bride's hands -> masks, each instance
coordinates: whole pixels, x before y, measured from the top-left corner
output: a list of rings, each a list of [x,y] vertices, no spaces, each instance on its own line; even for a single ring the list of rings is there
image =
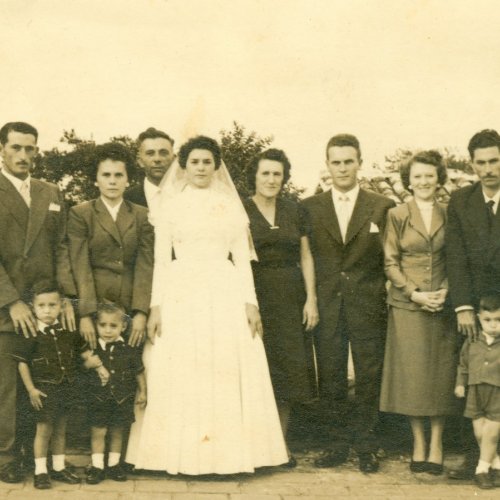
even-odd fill
[[[151,307],[149,316],[147,324],[147,336],[150,342],[154,345],[155,337],[157,336],[161,336],[161,320],[160,307],[158,306]]]
[[[258,309],[256,305],[248,303],[246,303],[246,313],[249,325],[252,333],[252,337],[255,337],[256,334],[263,338],[263,329],[260,314]]]

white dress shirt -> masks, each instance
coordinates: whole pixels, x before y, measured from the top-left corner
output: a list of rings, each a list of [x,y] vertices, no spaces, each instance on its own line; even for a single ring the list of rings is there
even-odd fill
[[[15,188],[20,194],[23,198],[28,206],[29,208],[31,199],[30,198],[30,180],[31,178],[29,174],[26,179],[22,180],[14,176],[8,172],[6,168],[2,168],[2,172],[5,177],[13,184]]]
[[[484,191],[483,190],[483,194],[485,201],[485,203],[489,203],[487,202],[492,201],[494,202],[493,209],[493,213],[496,214],[497,212],[498,207],[500,199],[500,190],[492,197],[488,197]]]
[[[104,350],[105,352],[107,342],[101,338],[99,337],[98,336],[98,341],[103,351]],[[125,342],[122,336],[120,335],[119,337],[112,341],[115,342]],[[113,347],[110,349],[113,350]]]
[[[161,191],[160,187],[154,184],[146,178],[144,180],[144,189],[146,200],[148,205],[149,213],[149,218],[151,222],[155,220],[154,219],[156,213],[159,209],[161,197]]]
[[[109,212],[114,222],[116,222],[118,214],[118,213],[123,202],[123,198],[116,206],[110,206],[101,196],[101,199],[103,203]]]
[[[336,190],[333,186],[331,192],[333,201],[343,241],[345,242],[348,224],[349,224],[360,189],[358,184],[354,188],[346,193]]]

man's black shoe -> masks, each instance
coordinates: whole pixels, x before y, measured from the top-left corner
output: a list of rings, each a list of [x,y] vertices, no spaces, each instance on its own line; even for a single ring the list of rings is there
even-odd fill
[[[329,468],[338,466],[345,463],[348,457],[349,451],[347,448],[342,450],[337,450],[326,453],[320,458],[316,459],[314,463],[316,467],[321,468]]]
[[[456,469],[452,469],[448,471],[448,478],[454,480],[470,480],[474,479],[475,475],[475,467],[462,466],[462,467]]]
[[[87,469],[86,474],[86,483],[89,484],[98,484],[104,480],[105,478],[105,474],[103,469],[100,469],[92,466]]]
[[[68,484],[78,484],[82,481],[78,476],[67,468],[60,471],[51,471],[50,474],[51,479]]]
[[[479,474],[475,474],[474,477],[474,481],[477,486],[481,489],[491,489],[495,488],[495,486],[491,476],[489,473],[481,473]]]
[[[378,459],[374,453],[363,453],[359,455],[359,468],[361,472],[368,473],[376,473],[379,469],[379,463]]]
[[[34,487],[37,489],[49,489],[52,487],[49,476],[46,472],[41,474],[35,474],[34,477]]]
[[[127,481],[127,476],[120,464],[110,467],[108,467],[106,471],[106,477],[112,480],[121,482],[126,481]]]
[[[25,469],[22,464],[19,460],[13,460],[3,466],[0,472],[0,480],[7,483],[19,483],[24,481],[26,473]]]

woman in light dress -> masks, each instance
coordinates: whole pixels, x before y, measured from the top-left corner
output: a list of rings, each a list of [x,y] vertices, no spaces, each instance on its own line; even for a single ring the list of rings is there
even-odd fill
[[[246,214],[223,162],[218,144],[208,137],[199,136],[188,141],[179,151],[179,165],[171,166],[162,190],[162,209],[155,228],[155,261],[152,305],[148,329],[149,341],[144,352],[148,390],[148,405],[144,411],[138,411],[130,436],[126,460],[137,468],[195,475],[253,472],[257,467],[279,465],[287,462],[288,458],[275,402],[262,340],[262,329],[250,266],[251,248]]]

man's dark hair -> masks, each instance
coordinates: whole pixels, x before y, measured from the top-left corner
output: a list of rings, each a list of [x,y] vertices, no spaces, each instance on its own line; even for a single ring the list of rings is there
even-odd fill
[[[8,134],[11,132],[16,132],[24,134],[29,134],[34,136],[36,142],[38,139],[38,132],[36,128],[29,124],[24,122],[7,122],[0,130],[0,144],[5,145],[8,140]]]
[[[153,127],[149,127],[148,129],[140,133],[137,139],[136,143],[138,147],[147,139],[152,139],[163,138],[167,140],[171,143],[172,147],[174,146],[174,141],[169,135],[164,132]]]
[[[92,163],[91,164],[89,173],[92,181],[96,181],[97,173],[100,163],[106,160],[120,161],[124,163],[126,168],[127,177],[129,181],[135,176],[135,165],[133,157],[127,147],[120,143],[116,142],[110,142],[96,147]]]
[[[500,295],[497,294],[485,296],[480,299],[479,309],[480,313],[482,311],[494,312],[500,309]]]
[[[479,149],[491,147],[498,147],[500,151],[500,136],[496,130],[492,129],[484,129],[474,135],[470,140],[468,145],[468,149],[470,156],[473,161],[474,157],[474,153],[476,149]]]
[[[326,148],[326,156],[328,160],[328,152],[331,147],[352,147],[356,149],[358,155],[358,159],[361,159],[361,152],[359,140],[355,136],[351,134],[339,134],[332,137],[328,142]]]

